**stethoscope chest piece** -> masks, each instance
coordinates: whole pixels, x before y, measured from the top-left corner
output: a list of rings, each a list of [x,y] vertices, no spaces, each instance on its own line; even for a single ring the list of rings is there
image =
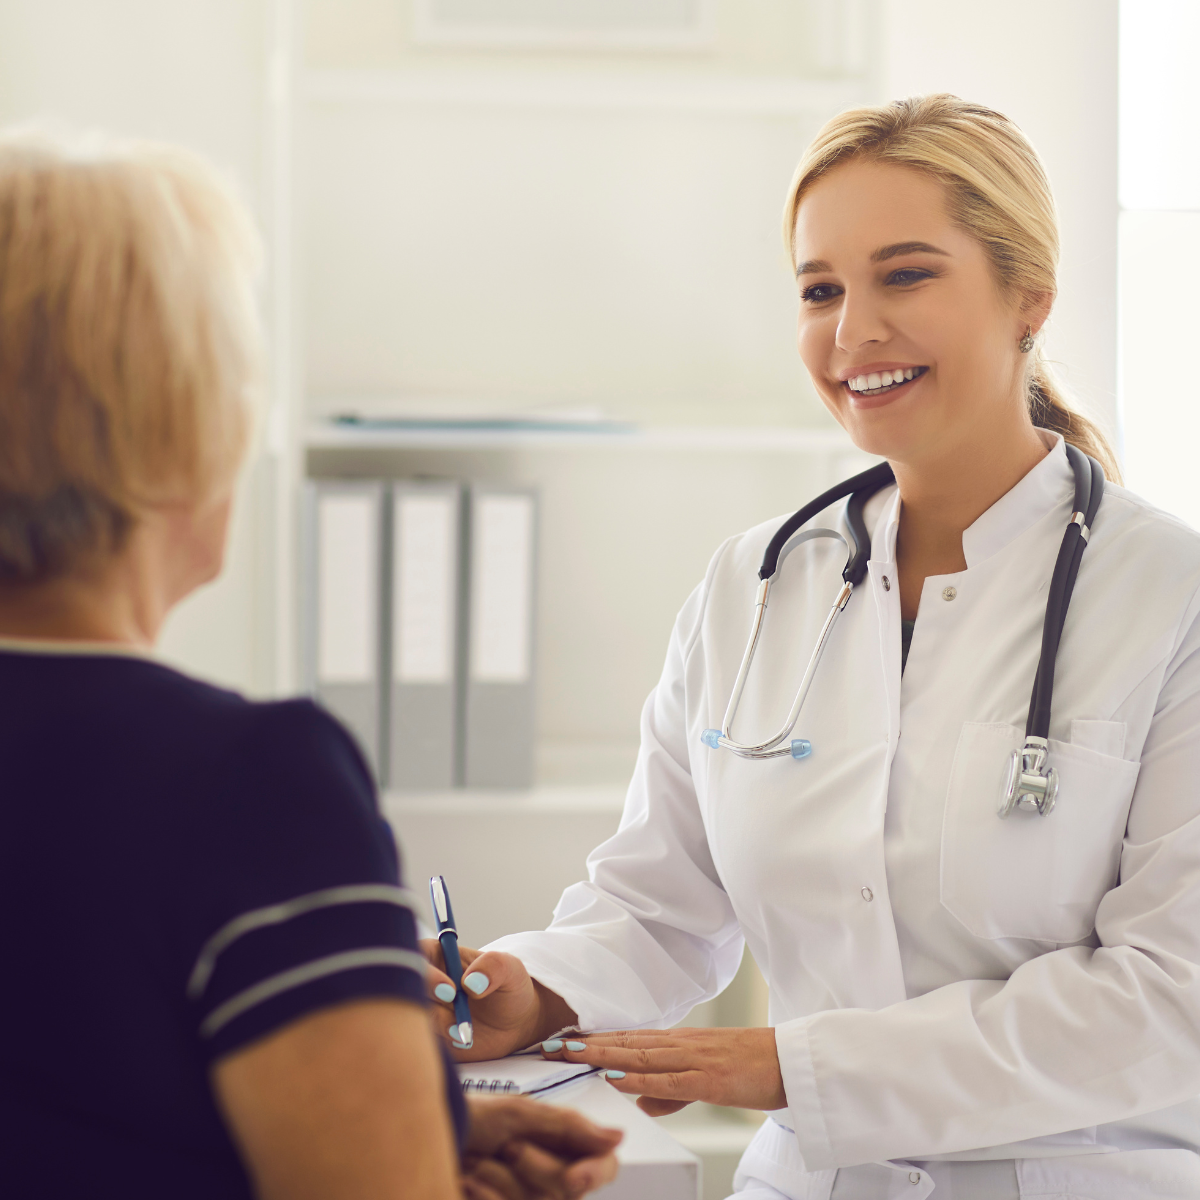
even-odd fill
[[[1058,790],[1058,777],[1055,768],[1044,769],[1049,747],[1045,738],[1028,736],[1023,748],[1012,752],[1010,759],[1002,800],[997,813],[1003,819],[1018,809],[1046,816],[1054,809]]]

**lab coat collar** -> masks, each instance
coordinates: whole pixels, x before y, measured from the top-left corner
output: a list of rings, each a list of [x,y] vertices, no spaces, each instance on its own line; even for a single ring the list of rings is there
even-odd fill
[[[1001,550],[1032,526],[1062,501],[1069,486],[1073,490],[1073,473],[1066,455],[1063,436],[1039,429],[1038,434],[1050,452],[1012,488],[963,532],[963,551],[969,570]]]
[[[1067,459],[1063,436],[1038,428],[1037,433],[1049,451],[1042,460],[963,532],[963,551],[969,570],[1001,550],[1062,501],[1073,486],[1073,473]],[[901,502],[898,489],[893,489],[877,521],[872,560],[894,563]]]

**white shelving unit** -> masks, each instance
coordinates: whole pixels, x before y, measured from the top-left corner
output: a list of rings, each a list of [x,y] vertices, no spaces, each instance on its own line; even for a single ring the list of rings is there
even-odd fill
[[[725,536],[791,511],[832,482],[863,468],[867,461],[838,430],[761,427],[647,427],[618,432],[459,429],[367,428],[322,422],[309,425],[304,442],[308,474],[325,477],[401,477],[418,475],[536,486],[542,496],[536,642],[538,704],[536,778],[541,785],[624,785],[634,763],[641,705],[657,679],[675,616]]]

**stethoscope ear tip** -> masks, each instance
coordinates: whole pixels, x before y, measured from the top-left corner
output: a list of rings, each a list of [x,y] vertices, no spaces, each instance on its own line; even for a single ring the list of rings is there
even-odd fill
[[[812,752],[812,747],[811,742],[805,739],[793,739],[790,744],[791,756],[797,760],[808,757]]]
[[[704,745],[714,749],[718,748],[722,732],[721,730],[708,728],[702,731],[700,740]]]

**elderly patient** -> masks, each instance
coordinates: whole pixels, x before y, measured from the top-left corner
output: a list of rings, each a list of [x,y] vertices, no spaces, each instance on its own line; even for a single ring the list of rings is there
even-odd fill
[[[259,704],[196,682],[148,656],[168,610],[221,569],[235,475],[245,446],[258,352],[251,282],[256,240],[242,212],[199,160],[161,147],[74,148],[25,135],[0,136],[0,1029],[0,1192],[13,1197],[318,1198],[575,1196],[612,1178],[617,1137],[572,1114],[517,1099],[465,1106],[431,1033],[410,900],[399,884],[397,854],[360,755],[340,725],[306,700]]]

